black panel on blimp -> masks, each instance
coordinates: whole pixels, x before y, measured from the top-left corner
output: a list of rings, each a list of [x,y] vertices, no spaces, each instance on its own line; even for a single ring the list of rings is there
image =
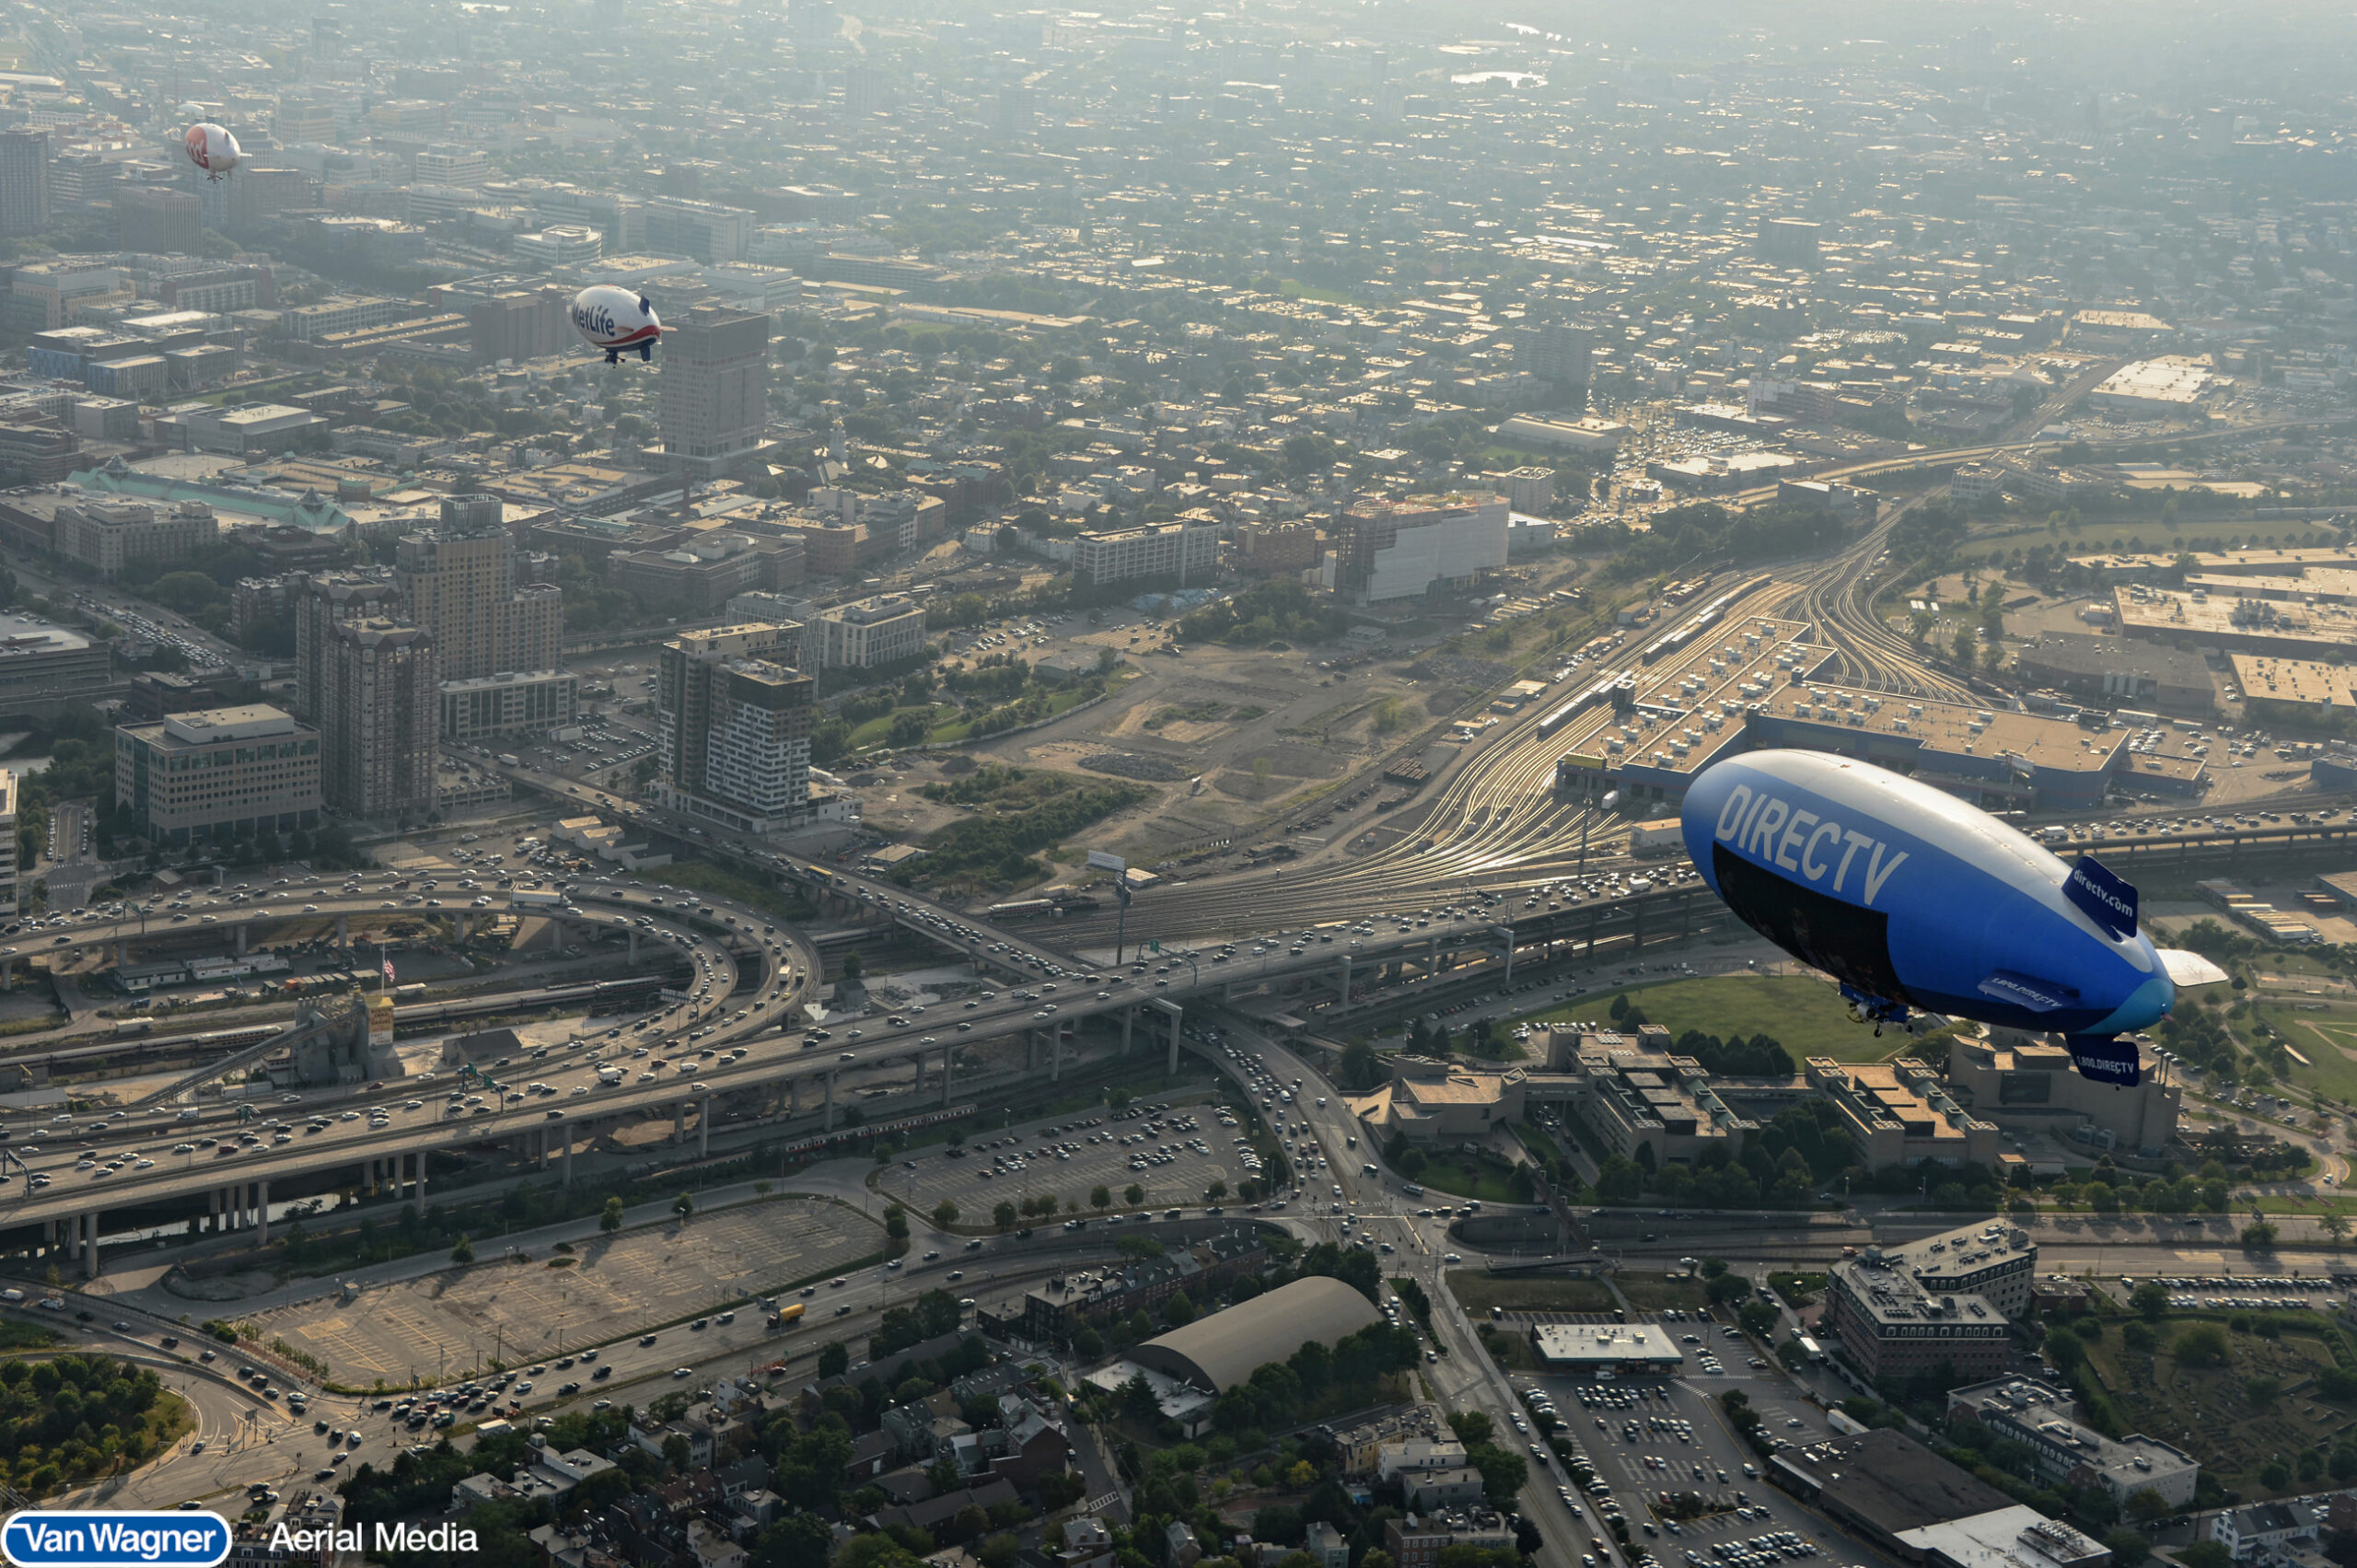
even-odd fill
[[[1782,947],[1859,992],[1886,1002],[1911,1001],[1895,970],[1888,951],[1887,917],[1883,912],[1852,905],[1760,867],[1729,851],[1724,844],[1713,844],[1713,869],[1721,896],[1741,920]]]

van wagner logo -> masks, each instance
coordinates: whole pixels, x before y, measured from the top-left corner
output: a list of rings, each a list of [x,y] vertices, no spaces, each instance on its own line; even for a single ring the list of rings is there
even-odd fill
[[[215,1568],[229,1555],[232,1536],[228,1524],[217,1515],[203,1512],[23,1510],[10,1516],[0,1528],[0,1547],[14,1568],[128,1568],[132,1565],[152,1565],[156,1568]]]

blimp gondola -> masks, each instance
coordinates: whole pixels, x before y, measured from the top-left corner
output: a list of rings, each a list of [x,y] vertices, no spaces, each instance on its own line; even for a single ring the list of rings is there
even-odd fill
[[[1683,840],[1699,872],[1741,920],[1781,948],[1835,979],[1854,1016],[1881,1026],[1922,1010],[2062,1037],[2080,1072],[2095,1081],[2132,1086],[2140,1079],[2140,1051],[2126,1037],[2169,1014],[2179,987],[2217,983],[2227,976],[2200,954],[2159,948],[2139,928],[2137,890],[2086,854],[2071,865],[1979,808],[1926,784],[1854,760],[1816,752],[1770,749],[1718,761],[1695,780],[1681,811]]]

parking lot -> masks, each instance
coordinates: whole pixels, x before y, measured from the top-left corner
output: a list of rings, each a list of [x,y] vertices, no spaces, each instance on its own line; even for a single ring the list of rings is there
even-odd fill
[[[810,1276],[834,1272],[883,1246],[881,1227],[840,1204],[789,1197],[576,1243],[573,1252],[545,1251],[502,1266],[502,1246],[494,1237],[477,1242],[478,1265],[371,1287],[351,1303],[324,1299],[255,1316],[265,1340],[274,1336],[326,1360],[339,1382],[407,1384],[413,1375],[431,1381],[501,1357],[509,1363],[615,1341],[720,1303],[778,1289]]]
[[[1562,1425],[1556,1434],[1588,1466],[1603,1495],[1591,1489],[1585,1500],[1601,1513],[1622,1512],[1635,1543],[1666,1568],[1765,1568],[1770,1562],[1810,1561],[1843,1568],[1881,1568],[1883,1558],[1832,1530],[1765,1480],[1758,1458],[1725,1423],[1715,1398],[1731,1388],[1743,1389],[1771,1435],[1802,1446],[1829,1435],[1824,1413],[1771,1368],[1754,1368],[1752,1348],[1717,1325],[1661,1314],[1657,1320],[1689,1359],[1678,1376],[1598,1383],[1569,1376],[1517,1375],[1514,1381],[1527,1401],[1536,1395],[1550,1402]],[[1573,1464],[1550,1454],[1527,1416],[1520,1431],[1502,1434],[1531,1450],[1534,1477],[1579,1495],[1583,1489]],[[1669,1519],[1658,1505],[1665,1494],[1693,1493],[1711,1511],[1692,1519]],[[1682,1342],[1689,1333],[1716,1352],[1717,1374],[1701,1372],[1702,1348]],[[1527,1321],[1587,1321],[1581,1314],[1507,1314]]]
[[[1242,1143],[1248,1127],[1208,1097],[1198,1094],[1149,1102],[1118,1113],[1100,1109],[1086,1115],[1016,1125],[972,1137],[956,1156],[945,1149],[931,1149],[887,1168],[877,1177],[877,1189],[924,1216],[945,1198],[958,1204],[961,1227],[987,1226],[997,1204],[1053,1197],[1060,1214],[1087,1215],[1098,1212],[1090,1199],[1096,1187],[1105,1187],[1112,1207],[1202,1206],[1213,1183],[1224,1183],[1226,1201],[1236,1202],[1243,1182],[1259,1175],[1259,1161]],[[1144,1192],[1134,1202],[1126,1194],[1132,1184]]]

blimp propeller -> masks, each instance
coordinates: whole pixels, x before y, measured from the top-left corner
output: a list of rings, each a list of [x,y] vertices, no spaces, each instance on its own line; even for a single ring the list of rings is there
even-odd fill
[[[1868,764],[1823,753],[1772,749],[1725,759],[1701,772],[1685,797],[1681,827],[1689,854],[1704,879],[1745,923],[1782,949],[1837,981],[1852,1019],[1883,1027],[1919,1010],[2061,1036],[2080,1073],[2094,1080],[2130,1086],[2141,1077],[2139,1047],[2125,1037],[2167,1015],[2179,987],[2223,981],[2224,973],[2197,955],[2159,949],[2140,929],[2137,889],[2087,854],[2066,868],[2050,852],[1977,807],[1926,784]]]

